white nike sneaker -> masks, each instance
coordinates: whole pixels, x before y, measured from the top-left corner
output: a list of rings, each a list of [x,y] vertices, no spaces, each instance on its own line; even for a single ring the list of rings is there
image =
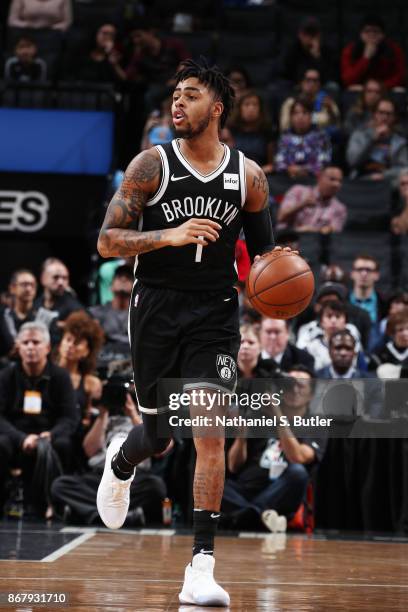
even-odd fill
[[[112,439],[107,450],[103,475],[98,488],[97,497],[97,508],[100,516],[104,524],[111,529],[117,529],[121,527],[125,521],[128,511],[130,500],[130,486],[135,474],[135,471],[130,478],[126,480],[122,480],[116,477],[111,467],[112,458],[116,455],[125,439],[123,436],[117,436]]]
[[[186,566],[183,588],[179,596],[180,603],[185,604],[193,604],[203,606],[229,606],[230,602],[229,594],[219,585],[215,581],[213,575],[215,560],[213,556],[201,553],[197,553],[193,558],[192,562]]]
[[[285,516],[279,515],[275,510],[269,509],[263,512],[261,516],[262,521],[265,526],[273,533],[280,532],[286,532],[287,526],[287,520]]]

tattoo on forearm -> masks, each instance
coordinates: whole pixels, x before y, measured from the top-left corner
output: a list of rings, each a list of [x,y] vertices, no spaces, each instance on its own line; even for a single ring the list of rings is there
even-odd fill
[[[139,218],[150,195],[145,186],[159,176],[161,165],[160,160],[150,153],[146,152],[132,161],[127,170],[122,184],[110,203],[106,212],[105,219],[100,234],[98,244],[99,250],[109,256],[130,256],[150,251],[156,247],[162,236],[163,231],[145,232],[139,232],[130,228]]]

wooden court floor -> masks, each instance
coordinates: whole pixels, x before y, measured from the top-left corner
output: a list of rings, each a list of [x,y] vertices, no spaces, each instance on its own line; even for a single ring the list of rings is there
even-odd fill
[[[268,534],[261,537],[218,537],[216,545],[216,578],[229,591],[231,598],[230,610],[235,612],[276,611],[304,612],[313,611],[362,611],[379,612],[408,610],[408,544],[404,542],[335,540],[316,537],[276,535]],[[0,592],[16,592],[67,593],[68,606],[40,605],[0,606],[0,610],[16,610],[20,612],[60,610],[68,609],[73,612],[125,612],[164,611],[195,612],[221,609],[179,605],[178,596],[185,565],[191,554],[191,536],[167,535],[119,531],[115,532],[91,530],[75,534],[75,539],[52,555],[40,561],[0,560]]]

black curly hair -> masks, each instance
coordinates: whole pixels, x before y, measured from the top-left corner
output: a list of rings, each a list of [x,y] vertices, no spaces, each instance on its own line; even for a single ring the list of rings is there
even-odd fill
[[[229,80],[216,65],[210,66],[205,58],[201,57],[199,62],[189,59],[182,62],[180,68],[174,77],[177,83],[193,77],[197,78],[199,82],[206,86],[213,91],[216,99],[221,101],[224,108],[220,120],[221,129],[225,124],[227,119],[234,105],[235,94],[233,89]]]

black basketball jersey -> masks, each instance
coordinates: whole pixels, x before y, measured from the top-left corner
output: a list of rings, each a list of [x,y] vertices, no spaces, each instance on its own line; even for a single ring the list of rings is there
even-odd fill
[[[246,199],[245,160],[243,153],[224,145],[224,156],[218,168],[208,175],[203,175],[191,166],[181,153],[179,142],[177,139],[165,145],[156,147],[161,157],[162,167],[161,183],[157,192],[146,204],[138,227],[139,231],[147,231],[177,227],[193,217],[211,219],[221,225],[218,238],[215,242],[209,241],[207,246],[192,244],[179,247],[166,247],[140,255],[136,258],[135,275],[140,281],[147,285],[190,291],[221,290],[231,287],[236,280],[235,247],[242,225],[241,211]]]

